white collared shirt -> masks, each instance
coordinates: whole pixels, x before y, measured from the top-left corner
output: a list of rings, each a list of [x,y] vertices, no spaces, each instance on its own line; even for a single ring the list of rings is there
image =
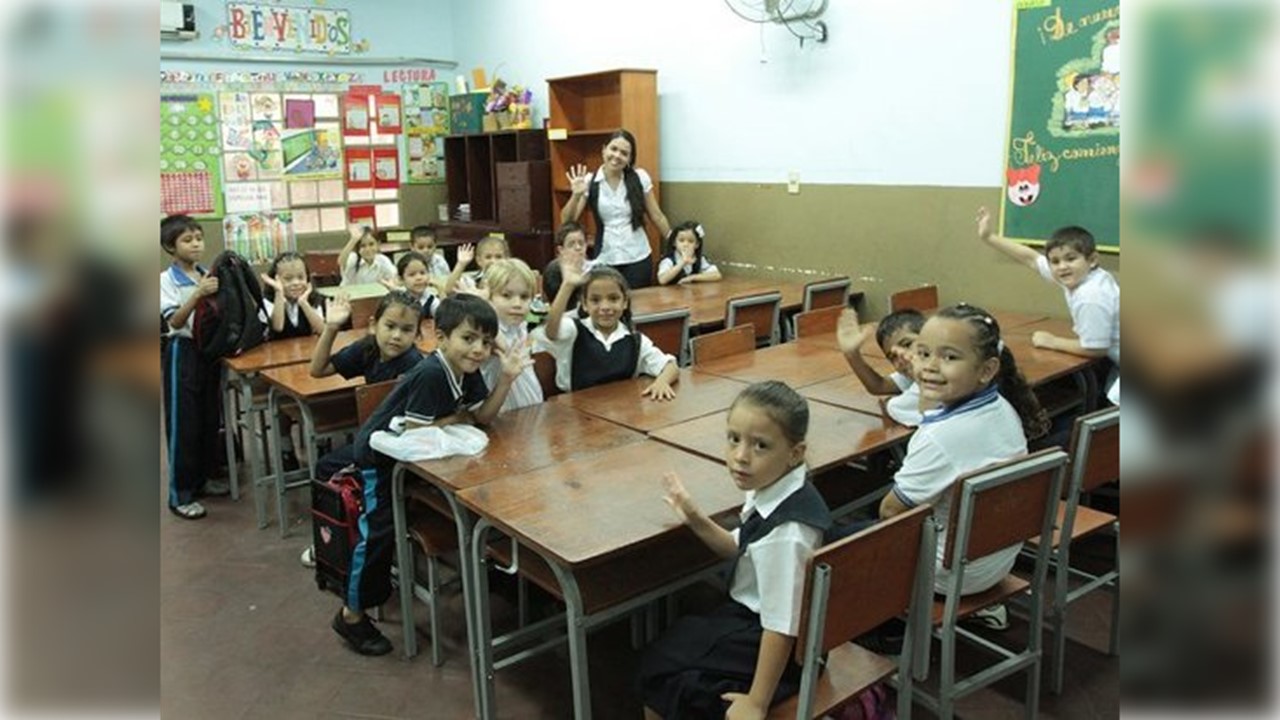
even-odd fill
[[[1027,448],[1021,420],[1013,406],[998,393],[993,400],[983,403],[929,411],[924,414],[925,419],[910,439],[906,455],[891,490],[900,502],[910,507],[932,502],[936,520],[941,528],[938,539],[935,589],[943,592],[949,585],[950,573],[941,569],[946,547],[946,530],[954,481],[963,474],[1006,460],[1026,452]],[[1020,545],[1015,545],[974,560],[966,567],[962,594],[972,594],[989,588],[1005,576],[1013,567]]]
[[[904,426],[913,427],[920,425],[922,418],[920,407],[921,400],[918,386],[910,377],[896,371],[890,374],[889,378],[902,392],[889,398],[885,404],[886,413],[895,421]]]
[[[602,244],[596,262],[609,265],[619,265],[637,262],[651,255],[648,239],[643,227],[633,228],[631,223],[632,211],[627,196],[625,179],[619,181],[617,188],[612,188],[605,179],[604,168],[598,168],[592,181],[598,184],[597,210],[604,229]],[[652,190],[652,180],[644,169],[634,168],[646,198]]]
[[[1084,349],[1105,349],[1110,359],[1119,365],[1120,359],[1120,289],[1113,276],[1103,268],[1095,267],[1075,289],[1063,289],[1073,323],[1073,331]],[[1044,279],[1059,285],[1045,256],[1041,255],[1037,257],[1037,269]]]
[[[578,333],[578,325],[567,311],[561,318],[557,340],[551,340],[546,336],[545,325],[534,330],[536,349],[545,349],[556,359],[556,386],[565,393],[572,390],[573,347]],[[644,333],[639,333],[640,347],[635,375],[646,375],[656,377],[670,363],[676,362],[674,356],[663,352]],[[583,325],[598,339],[602,342],[606,350],[612,349],[613,344],[632,333],[620,322],[607,337],[597,329],[589,317],[582,320]]]
[[[189,276],[174,262],[165,270],[160,273],[160,311],[166,330],[164,337],[193,337],[192,323],[194,312],[189,315],[185,324],[179,328],[173,328],[169,323],[170,317],[188,301],[198,288],[198,282]],[[197,265],[196,269],[202,276],[208,273],[204,267]]]
[[[750,544],[739,559],[730,587],[730,597],[760,615],[762,628],[794,637],[798,634],[807,564],[814,552],[822,543],[822,531],[799,522],[785,522]],[[744,521],[753,509],[765,520],[789,497],[804,486],[808,468],[802,463],[767,487],[747,492],[741,516]],[[736,544],[740,532],[738,528],[732,534]]]

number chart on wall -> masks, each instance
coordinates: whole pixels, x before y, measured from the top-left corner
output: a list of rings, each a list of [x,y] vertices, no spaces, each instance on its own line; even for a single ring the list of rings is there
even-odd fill
[[[166,214],[185,214],[201,218],[217,218],[223,214],[220,171],[221,163],[218,117],[213,95],[205,93],[174,94],[161,95],[161,148],[160,165],[161,213]]]
[[[1120,10],[1118,0],[1018,0],[1014,16],[1010,106],[1001,223],[1002,234],[1013,239],[1035,243],[1045,241],[1055,229],[1070,225],[1084,226],[1096,237],[1100,251],[1119,252],[1120,72]]]

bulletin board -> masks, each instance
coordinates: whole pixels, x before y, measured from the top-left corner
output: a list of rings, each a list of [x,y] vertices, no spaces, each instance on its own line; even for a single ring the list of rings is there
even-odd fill
[[[224,209],[221,187],[221,152],[217,110],[212,93],[161,94],[161,146],[160,160],[161,214],[185,214],[200,218],[216,218],[222,216]]]
[[[402,89],[405,118],[405,155],[406,159],[405,178],[407,183],[424,184],[444,183],[445,174],[444,137],[450,133],[449,94],[449,82],[431,82],[431,83],[405,84]]]
[[[1009,122],[1000,220],[1001,235],[1031,244],[1042,244],[1058,227],[1081,225],[1095,236],[1100,252],[1119,252],[1120,62],[1119,0],[1017,0],[1014,16]]]

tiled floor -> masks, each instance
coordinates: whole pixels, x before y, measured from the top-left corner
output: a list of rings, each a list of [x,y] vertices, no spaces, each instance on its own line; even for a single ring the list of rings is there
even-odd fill
[[[397,646],[393,655],[365,658],[348,651],[328,626],[339,603],[335,597],[317,590],[310,571],[298,564],[299,551],[309,542],[310,524],[303,520],[305,490],[291,494],[291,536],[282,540],[275,525],[257,530],[250,492],[237,503],[226,498],[207,500],[208,517],[196,522],[175,519],[165,508],[161,494],[161,664],[163,716],[191,720],[202,718],[472,718],[461,599],[456,590],[443,604],[444,665],[436,669],[429,661],[426,612],[417,613],[422,654],[410,662],[401,660],[398,610],[389,607],[382,628]],[[1040,714],[1047,718],[1109,718],[1118,716],[1118,660],[1094,649],[1105,647],[1110,610],[1108,597],[1096,593],[1071,609],[1072,640],[1067,648],[1067,687],[1061,697],[1044,693]],[[561,650],[496,673],[500,718],[572,718],[567,652]],[[593,634],[590,645],[594,709],[596,718],[640,718],[639,706],[629,687],[637,662],[626,621]],[[962,700],[957,709],[962,718],[1020,718],[1025,684],[1020,674]],[[499,600],[496,617],[510,620],[510,606]],[[1010,637],[1024,627],[1015,619]]]

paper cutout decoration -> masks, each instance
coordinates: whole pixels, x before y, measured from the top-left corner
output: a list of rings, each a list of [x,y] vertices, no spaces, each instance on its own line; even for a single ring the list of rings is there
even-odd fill
[[[381,134],[400,134],[402,130],[402,117],[400,97],[394,94],[381,94],[376,97],[377,119],[377,131]]]
[[[285,127],[289,129],[302,128],[311,128],[315,122],[315,102],[308,99],[296,99],[286,98],[285,103]]]
[[[399,169],[397,148],[393,147],[377,147],[373,149],[373,159],[374,187],[379,188],[389,188],[393,189],[399,187]]]

